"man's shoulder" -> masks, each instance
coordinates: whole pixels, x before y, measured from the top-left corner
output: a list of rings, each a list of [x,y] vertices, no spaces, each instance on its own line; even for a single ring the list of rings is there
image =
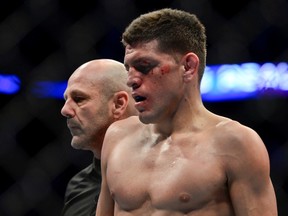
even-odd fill
[[[117,123],[120,124],[124,124],[122,123],[129,124],[139,124],[141,123],[138,116],[130,116],[130,117],[123,119],[120,120],[115,122],[117,125]]]
[[[227,119],[220,123],[215,127],[215,131],[212,133],[215,138],[215,142],[218,150],[225,152],[229,155],[234,156],[240,155],[249,157],[253,157],[257,151],[261,150],[265,150],[265,146],[262,139],[259,135],[254,129],[239,122],[231,119]]]
[[[110,125],[109,130],[125,132],[131,130],[136,131],[134,130],[140,127],[143,126],[143,123],[141,123],[138,116],[130,116],[130,117],[120,120],[117,121]]]

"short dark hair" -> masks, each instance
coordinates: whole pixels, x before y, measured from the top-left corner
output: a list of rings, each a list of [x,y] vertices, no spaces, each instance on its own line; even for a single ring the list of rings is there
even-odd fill
[[[122,35],[122,43],[124,46],[128,45],[134,46],[140,43],[145,43],[154,40],[158,41],[158,50],[172,55],[176,53],[183,54],[183,55],[189,52],[195,53],[198,57],[200,62],[199,69],[199,82],[203,75],[206,64],[206,37],[205,28],[196,15],[177,9],[166,8],[146,13],[133,20],[127,27]]]

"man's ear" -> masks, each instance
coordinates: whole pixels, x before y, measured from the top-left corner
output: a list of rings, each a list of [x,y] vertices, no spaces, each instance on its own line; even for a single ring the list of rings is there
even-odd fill
[[[116,92],[113,97],[113,104],[114,104],[112,112],[113,112],[114,119],[121,119],[123,115],[124,115],[128,104],[129,96],[127,92],[123,91],[118,91],[120,92]]]
[[[199,60],[198,56],[194,53],[192,52],[188,52],[183,58],[184,69],[185,69],[183,76],[184,82],[188,82],[192,80],[193,76],[194,78],[197,72],[198,72]]]

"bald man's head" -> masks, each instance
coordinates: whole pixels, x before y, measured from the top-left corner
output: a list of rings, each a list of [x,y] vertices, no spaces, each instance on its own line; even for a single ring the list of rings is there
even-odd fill
[[[109,59],[97,59],[85,63],[76,69],[69,79],[67,87],[64,93],[65,103],[61,111],[62,115],[67,117],[67,124],[73,137],[71,142],[73,147],[79,149],[85,149],[93,151],[96,158],[99,158],[101,150],[103,138],[108,127],[115,121],[126,118],[133,115],[137,115],[138,113],[134,106],[134,101],[131,95],[131,90],[127,85],[128,74],[123,64],[117,61]]]
[[[87,62],[78,67],[73,73],[69,79],[68,82],[72,80],[77,80],[77,82],[85,82],[93,88],[93,86],[97,86],[97,90],[102,97],[108,97],[119,91],[126,91],[129,95],[129,101],[126,112],[125,117],[127,117],[126,114],[130,115],[129,113],[137,114],[134,105],[134,101],[131,95],[131,89],[127,86],[127,82],[128,74],[124,64],[118,61],[111,59],[96,59]]]

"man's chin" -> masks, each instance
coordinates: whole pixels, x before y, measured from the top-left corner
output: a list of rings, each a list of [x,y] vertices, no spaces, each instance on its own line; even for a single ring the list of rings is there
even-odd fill
[[[139,117],[139,119],[143,124],[147,124],[154,123],[154,118],[150,116],[146,113],[144,114],[145,113],[140,113],[138,117]]]
[[[73,143],[72,145],[71,143],[71,147],[78,150],[81,149],[78,145]]]
[[[81,141],[80,143],[79,140],[78,141],[76,137],[73,137],[71,144],[71,146],[75,149],[81,149],[79,150],[83,149],[83,145]]]

